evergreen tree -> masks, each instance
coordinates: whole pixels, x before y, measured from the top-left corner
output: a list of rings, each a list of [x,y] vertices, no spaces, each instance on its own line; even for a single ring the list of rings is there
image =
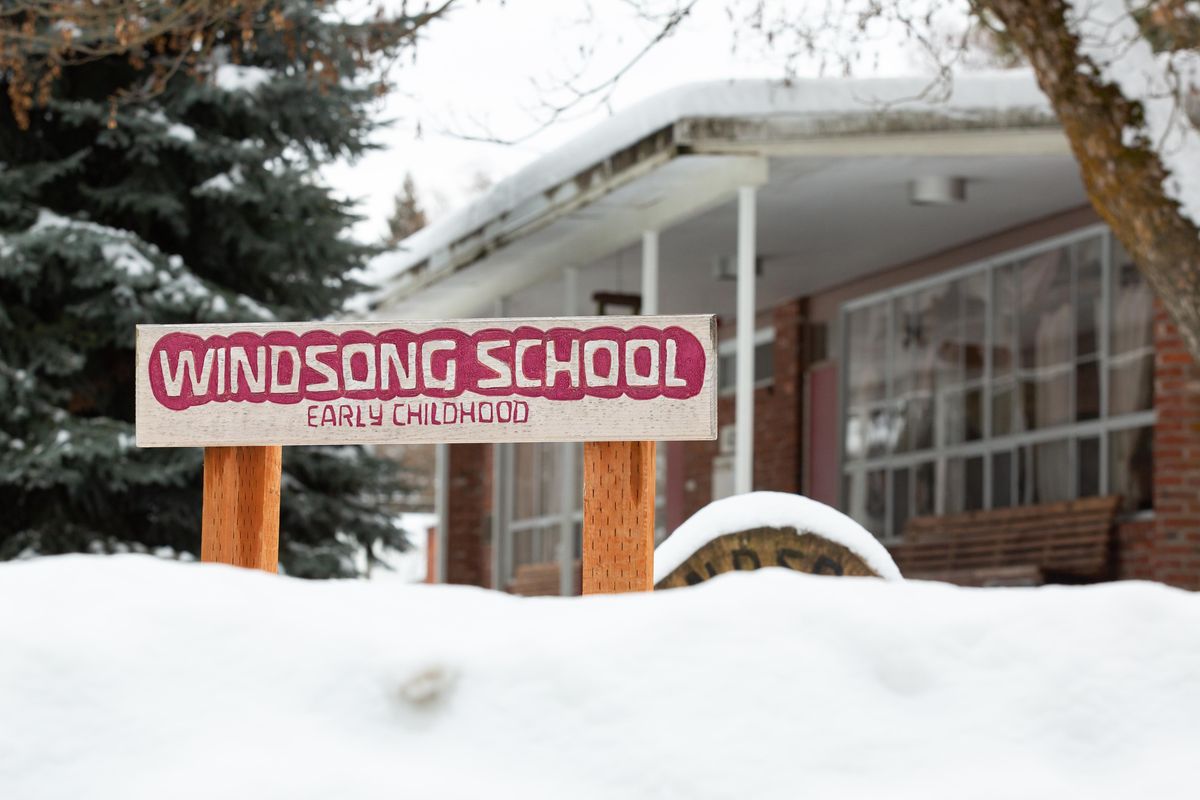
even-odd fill
[[[427,217],[417,195],[415,184],[411,175],[406,172],[401,191],[394,196],[393,211],[388,220],[388,234],[385,244],[394,247],[401,241],[427,225]]]
[[[319,0],[285,0],[261,8],[257,35],[247,44],[243,28],[220,31],[199,79],[179,71],[145,102],[114,104],[111,99],[145,82],[153,66],[115,55],[63,69],[46,104],[33,109],[25,131],[6,104],[0,106],[0,509],[0,557],[88,550],[172,548],[176,552],[198,552],[202,453],[193,449],[138,450],[133,439],[134,324],[320,319],[335,315],[361,287],[348,277],[373,251],[347,237],[354,211],[314,177],[320,164],[365,151],[372,128],[369,105],[377,89],[359,80],[372,65],[347,38],[374,35],[377,51],[386,53],[405,42],[402,19],[399,32],[346,26],[332,21]],[[353,552],[378,540],[402,548],[404,535],[375,503],[396,477],[388,462],[350,447],[285,449],[280,560],[290,574],[319,577],[354,575]]]

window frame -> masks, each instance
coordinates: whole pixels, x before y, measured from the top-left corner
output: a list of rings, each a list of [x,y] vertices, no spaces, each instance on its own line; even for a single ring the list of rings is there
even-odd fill
[[[983,456],[983,509],[993,508],[993,453],[1011,452],[1017,458],[1021,448],[1063,440],[1067,441],[1072,496],[1078,496],[1079,440],[1097,437],[1099,441],[1099,495],[1108,494],[1110,478],[1109,443],[1111,433],[1155,425],[1156,408],[1109,417],[1113,306],[1114,257],[1117,252],[1110,229],[1102,222],[1001,252],[960,266],[849,300],[838,311],[839,397],[838,491],[840,507],[846,510],[849,499],[846,488],[848,477],[883,470],[886,498],[882,530],[872,532],[885,542],[900,541],[903,532],[894,530],[893,500],[894,471],[933,461],[935,478],[933,514],[945,514],[947,492],[946,465],[950,459]],[[982,419],[983,438],[947,445],[935,434],[933,446],[925,450],[860,457],[849,462],[846,451],[849,416],[850,339],[848,321],[852,312],[886,302],[887,361],[893,364],[895,300],[980,274],[985,276],[988,313],[984,324],[987,346],[984,352]],[[1031,257],[1095,238],[1100,239],[1101,292],[1099,301],[1103,307],[1097,337],[1100,403],[1099,418],[993,436],[992,389],[997,385],[992,362],[997,268],[1007,264],[1017,265]],[[885,403],[893,402],[894,373],[889,369]],[[1071,365],[1078,365],[1076,336],[1071,337]],[[908,505],[912,510],[915,497],[915,481],[909,480]],[[1070,383],[1072,409],[1076,407],[1076,381]],[[1072,269],[1072,298],[1075,294],[1075,273]],[[1152,515],[1152,511],[1136,512],[1136,516]],[[1013,505],[1023,504],[1015,497]]]
[[[736,382],[724,387],[720,387],[720,379],[725,372],[719,369],[719,362],[724,357],[733,357],[736,363],[737,345],[737,336],[720,341],[717,348],[718,368],[717,382],[718,396],[722,397],[736,395]],[[774,345],[776,338],[776,331],[773,325],[755,329],[754,338],[754,351],[763,345]],[[755,389],[769,387],[774,384],[776,367],[772,353],[772,370],[770,376],[760,377],[756,374],[753,386]]]

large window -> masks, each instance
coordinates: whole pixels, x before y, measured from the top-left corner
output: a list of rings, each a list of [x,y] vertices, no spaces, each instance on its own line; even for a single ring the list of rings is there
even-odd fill
[[[506,584],[522,565],[559,562],[563,525],[569,524],[572,531],[573,560],[582,558],[582,445],[577,443],[517,443],[496,446],[499,459],[497,476],[505,485],[507,514],[505,520],[500,568]],[[660,442],[656,450],[656,515],[655,544],[665,538],[665,508],[667,465],[667,445]],[[563,486],[563,478],[571,480],[568,487]]]
[[[844,389],[843,507],[864,526],[883,538],[898,537],[911,516],[1050,502],[1100,494],[1121,494],[1126,511],[1148,510],[1151,504],[1153,397],[1153,297],[1132,263],[1104,228],[1095,229],[853,302],[843,309]]]

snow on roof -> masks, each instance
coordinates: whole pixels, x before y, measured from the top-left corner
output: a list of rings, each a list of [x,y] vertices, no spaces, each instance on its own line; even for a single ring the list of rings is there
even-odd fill
[[[948,122],[986,112],[1029,110],[1052,120],[1050,106],[1028,69],[966,74],[955,78],[948,98],[941,100],[923,97],[931,82],[927,77],[854,79],[736,80],[687,84],[646,99],[606,119],[582,135],[549,152],[497,184],[483,196],[405,239],[398,248],[378,256],[368,268],[366,281],[381,284],[518,206],[521,202],[567,180],[605,158],[671,124],[687,118],[723,118],[812,117],[848,115],[875,116],[919,112],[941,114]]]
[[[65,556],[0,565],[0,797],[117,800],[212,798],[462,798],[517,799],[784,798],[1193,798],[1200,778],[1196,731],[1200,713],[1200,595],[1145,582],[1030,589],[961,589],[944,584],[814,576],[776,569],[724,575],[693,588],[580,598],[521,599],[473,588],[350,581],[305,581],[218,565],[177,563],[146,556]]]
[[[712,502],[694,514],[658,546],[654,558],[654,584],[658,583],[707,543],[723,535],[760,527],[793,528],[802,533],[815,533],[843,546],[861,558],[870,569],[885,579],[900,580],[902,575],[887,551],[872,534],[855,521],[836,509],[801,495],[778,492],[760,491],[726,498]]]

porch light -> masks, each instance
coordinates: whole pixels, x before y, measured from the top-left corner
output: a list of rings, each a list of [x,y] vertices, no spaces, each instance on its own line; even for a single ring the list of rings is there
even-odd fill
[[[914,205],[933,205],[942,206],[965,202],[966,198],[966,178],[951,176],[923,176],[912,180],[909,185],[909,200]]]

